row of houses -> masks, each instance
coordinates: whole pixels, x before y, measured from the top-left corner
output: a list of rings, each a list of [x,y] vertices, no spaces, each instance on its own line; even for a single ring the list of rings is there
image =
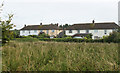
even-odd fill
[[[92,34],[92,36],[93,34],[92,39],[99,39],[103,37],[103,36],[107,36],[108,35],[114,31],[116,31],[120,26],[119,26],[114,22],[109,22],[95,23],[94,19],[92,23],[82,23],[70,25],[65,29],[64,30],[57,25],[59,24],[44,24],[40,23],[40,25],[30,25],[26,26],[26,24],[20,31],[20,36],[36,35],[39,35],[40,33],[44,33],[49,35],[51,37],[56,37],[62,34],[63,35],[72,36],[74,38],[82,38],[86,36],[87,35]]]

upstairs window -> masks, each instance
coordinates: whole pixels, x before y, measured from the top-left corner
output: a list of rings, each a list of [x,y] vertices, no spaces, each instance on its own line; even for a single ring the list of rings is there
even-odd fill
[[[54,30],[51,31],[54,33]]]
[[[34,30],[34,33],[38,32],[36,31],[38,30]]]
[[[98,30],[94,30],[95,33],[98,33]]]
[[[49,34],[49,30],[47,30],[47,34]]]
[[[89,30],[86,30],[86,33],[89,33]]]
[[[69,30],[69,33],[72,33],[72,30]]]
[[[104,30],[104,34],[107,34],[107,30]]]
[[[80,30],[77,30],[78,33],[80,33]]]
[[[22,32],[25,33],[24,29]]]
[[[29,29],[29,33],[30,35],[30,31]]]
[[[43,32],[41,29],[40,32]]]

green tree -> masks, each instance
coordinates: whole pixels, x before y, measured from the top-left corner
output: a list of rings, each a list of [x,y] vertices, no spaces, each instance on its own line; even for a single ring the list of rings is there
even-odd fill
[[[1,16],[0,19],[0,27],[2,35],[2,42],[3,44],[9,41],[10,41],[10,38],[11,40],[13,36],[13,32],[11,31],[10,31],[13,27],[14,26],[11,22],[13,17],[13,14],[8,14],[8,19],[6,20],[2,20]],[[2,11],[2,7],[4,6],[3,2],[0,7],[0,14]]]
[[[93,34],[92,36],[92,34],[89,34],[87,35],[86,36],[87,39],[92,39]]]
[[[10,41],[10,39],[14,38],[13,37],[13,33],[14,32],[10,31],[15,25],[14,26],[11,22],[13,17],[13,14],[8,14],[8,20],[1,21],[2,33],[2,42],[3,44]]]

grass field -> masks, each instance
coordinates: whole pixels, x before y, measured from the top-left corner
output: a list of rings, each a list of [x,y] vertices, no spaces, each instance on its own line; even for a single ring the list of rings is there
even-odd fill
[[[2,67],[3,71],[11,71],[9,70],[16,71],[117,71],[118,69],[118,44],[112,43],[78,43],[52,42],[45,42],[41,41],[31,42],[24,42],[10,41],[12,42],[8,43],[4,46],[3,45],[2,54],[2,63],[3,61]]]

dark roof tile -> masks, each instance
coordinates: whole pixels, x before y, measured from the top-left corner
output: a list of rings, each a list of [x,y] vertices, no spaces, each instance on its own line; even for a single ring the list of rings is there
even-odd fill
[[[56,25],[51,24],[49,25],[29,25],[25,27],[24,27],[20,30],[54,30],[52,29],[56,30],[60,30],[62,28],[60,28]]]
[[[71,25],[67,28],[65,29],[68,30],[83,30],[96,29],[115,29],[120,27],[116,24],[117,23],[111,22],[109,23],[96,23],[92,24],[94,23],[89,23],[77,24]]]

